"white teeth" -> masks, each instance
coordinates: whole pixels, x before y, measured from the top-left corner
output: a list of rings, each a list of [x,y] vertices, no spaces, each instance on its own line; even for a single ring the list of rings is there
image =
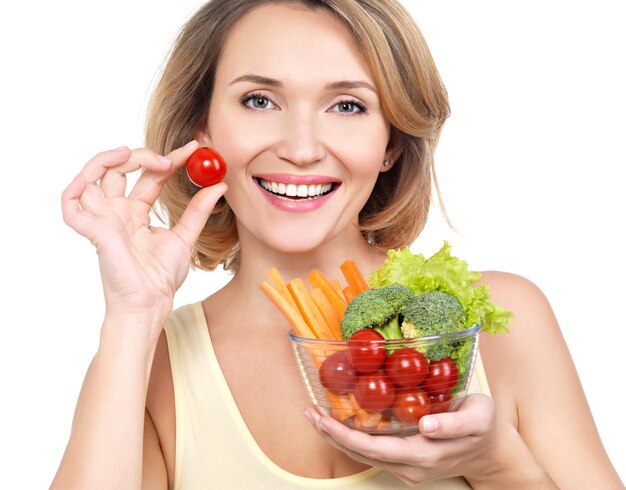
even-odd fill
[[[261,186],[272,193],[289,197],[317,197],[330,191],[332,187],[332,183],[322,184],[314,184],[310,185],[302,184],[287,184],[279,182],[269,181],[258,179]]]

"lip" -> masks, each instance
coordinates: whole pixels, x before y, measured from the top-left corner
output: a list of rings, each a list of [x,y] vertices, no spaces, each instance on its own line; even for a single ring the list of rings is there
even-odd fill
[[[320,197],[312,199],[296,199],[280,198],[264,189],[256,180],[260,179],[288,184],[300,184],[309,185],[333,183],[334,184],[340,184],[339,180],[331,177],[319,175],[309,175],[277,174],[257,174],[253,176],[253,180],[263,196],[271,205],[281,210],[293,213],[303,213],[315,211],[325,205],[332,197],[340,185],[335,185],[333,189],[328,193]]]

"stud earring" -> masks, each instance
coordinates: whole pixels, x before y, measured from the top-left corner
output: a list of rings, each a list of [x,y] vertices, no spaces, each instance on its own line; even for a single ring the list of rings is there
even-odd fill
[[[385,159],[383,162],[383,166],[385,167],[389,167],[391,165],[392,161],[388,159]]]

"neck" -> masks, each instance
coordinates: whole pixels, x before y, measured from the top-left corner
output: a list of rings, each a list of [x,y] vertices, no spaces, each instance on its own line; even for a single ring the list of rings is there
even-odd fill
[[[349,258],[356,263],[366,278],[384,262],[386,255],[370,246],[359,233],[351,236],[343,235],[330,240],[310,251],[285,253],[240,235],[241,259],[239,268],[232,280],[221,292],[229,298],[228,303],[237,308],[259,312],[258,318],[268,318],[274,321],[281,315],[262,292],[260,286],[263,281],[268,281],[268,269],[275,267],[286,282],[298,277],[306,281],[307,274],[313,269],[320,269],[329,279],[339,279],[344,286],[345,282],[340,270],[340,265]]]

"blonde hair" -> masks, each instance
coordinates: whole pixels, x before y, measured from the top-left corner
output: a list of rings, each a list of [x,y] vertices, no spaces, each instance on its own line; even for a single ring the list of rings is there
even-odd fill
[[[378,90],[384,114],[391,126],[391,144],[399,147],[402,153],[389,171],[380,173],[372,194],[360,213],[359,221],[362,234],[371,245],[381,250],[403,247],[414,241],[424,227],[429,209],[433,184],[437,188],[433,156],[443,124],[449,114],[447,93],[422,35],[409,13],[395,0],[210,0],[182,28],[173,47],[149,105],[146,126],[146,145],[163,155],[193,139],[195,131],[206,121],[218,61],[229,32],[236,21],[252,8],[266,3],[290,3],[312,9],[325,7],[344,23],[369,64]],[[226,269],[236,270],[239,259],[238,237],[234,214],[223,197],[216,206],[197,242],[192,258],[193,266],[210,271],[222,263]],[[183,167],[165,186],[159,200],[170,226],[178,221],[196,189],[188,180]]]

